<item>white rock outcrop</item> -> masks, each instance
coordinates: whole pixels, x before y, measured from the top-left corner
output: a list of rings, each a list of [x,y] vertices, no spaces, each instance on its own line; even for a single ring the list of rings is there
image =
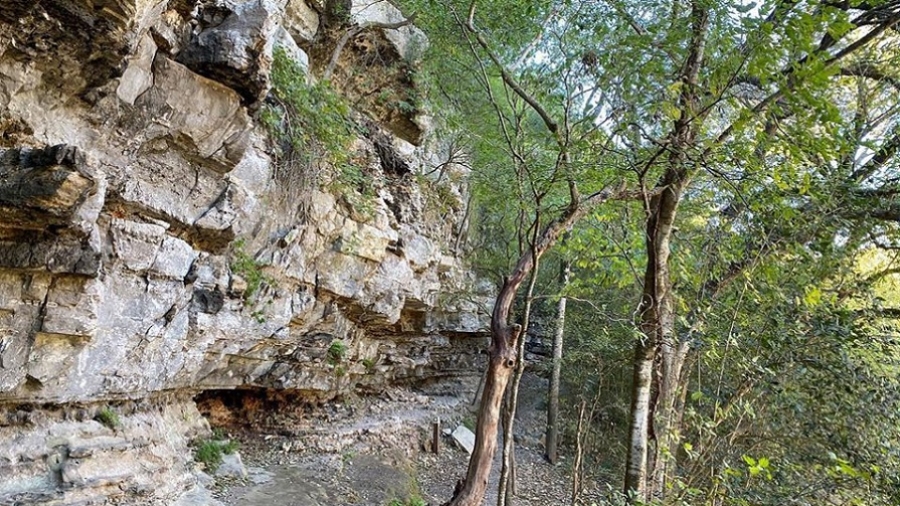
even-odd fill
[[[404,153],[393,150],[374,117],[369,133],[354,142],[352,159],[375,189],[350,199],[351,185],[294,184],[290,170],[303,170],[279,157],[278,142],[258,120],[269,87],[272,50],[278,43],[304,69],[314,68],[303,49],[315,40],[319,22],[315,10],[300,0],[223,0],[186,8],[190,2],[117,0],[35,2],[0,0],[0,125],[0,504],[67,504],[99,502],[115,494],[119,504],[199,504],[208,499],[191,466],[188,439],[208,430],[190,399],[200,391],[242,388],[288,390],[311,399],[325,399],[356,390],[374,392],[397,383],[435,380],[476,374],[484,344],[489,290],[480,289],[454,250],[463,222],[462,205],[437,211],[418,176],[435,153],[409,145]],[[353,11],[359,20],[396,20],[400,12],[387,4]],[[414,27],[404,27],[402,40],[391,39],[404,56],[422,36]],[[103,406],[112,406],[122,425],[110,428],[95,420]],[[329,350],[335,341],[343,344],[339,356]],[[314,170],[335,171],[324,162]]]

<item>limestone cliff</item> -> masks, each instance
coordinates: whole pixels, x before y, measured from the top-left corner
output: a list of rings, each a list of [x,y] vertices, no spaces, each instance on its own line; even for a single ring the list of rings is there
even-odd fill
[[[463,168],[441,159],[441,144],[428,133],[427,121],[414,103],[414,67],[425,38],[388,1],[364,1],[331,5],[292,0],[0,0],[0,504],[102,504],[115,498],[117,504],[208,504],[192,472],[188,440],[207,428],[191,399],[201,391],[240,388],[277,389],[310,399],[326,399],[351,391],[376,391],[396,382],[423,381],[472,374],[482,347],[487,307],[456,251],[465,228]],[[335,90],[353,105],[352,182],[319,149],[306,153],[303,184],[297,184],[297,169],[260,118],[277,99],[271,92],[273,53],[286,55],[297,69],[310,69],[309,83],[328,72]],[[104,410],[118,414],[114,424],[97,415]]]

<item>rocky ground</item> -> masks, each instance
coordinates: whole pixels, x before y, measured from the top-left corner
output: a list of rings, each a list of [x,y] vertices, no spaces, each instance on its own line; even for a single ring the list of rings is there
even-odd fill
[[[439,455],[429,452],[431,424],[440,417],[444,427],[454,428],[461,423],[470,424],[474,417],[471,388],[466,392],[416,392],[396,389],[375,398],[358,399],[328,406],[310,415],[279,422],[280,428],[266,431],[232,430],[229,434],[241,442],[240,452],[248,473],[245,478],[216,478],[214,495],[228,506],[292,506],[389,505],[394,499],[402,502],[418,496],[433,505],[441,504],[451,496],[456,481],[464,475],[469,455],[443,434]],[[571,483],[565,471],[568,461],[553,467],[543,459],[540,437],[545,423],[544,395],[547,381],[528,374],[523,381],[520,407],[516,424],[518,476],[517,505],[540,506],[569,504]],[[496,489],[488,491],[485,504],[496,503]],[[499,457],[494,468],[493,489],[499,478]]]

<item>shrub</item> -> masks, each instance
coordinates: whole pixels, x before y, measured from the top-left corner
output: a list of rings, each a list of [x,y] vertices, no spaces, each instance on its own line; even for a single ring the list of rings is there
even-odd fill
[[[195,451],[195,460],[204,464],[205,468],[211,472],[215,472],[222,463],[224,455],[233,453],[239,448],[239,442],[232,440],[227,442],[215,439],[216,435],[214,432],[213,439],[204,440],[197,445]]]
[[[109,428],[113,430],[117,428],[121,425],[120,419],[115,411],[108,407],[104,407],[96,414],[95,419],[100,423]]]
[[[260,289],[265,284],[273,285],[273,280],[262,272],[262,264],[259,263],[243,249],[245,244],[244,239],[238,239],[233,245],[233,253],[231,265],[231,270],[242,277],[247,283],[247,287],[243,295],[245,301],[251,299]],[[254,316],[258,321],[260,315],[254,314]]]
[[[362,129],[350,119],[351,108],[348,102],[325,81],[309,84],[304,70],[281,49],[275,48],[271,75],[273,91],[269,101],[259,112],[258,119],[273,140],[277,140],[279,164],[277,175],[281,187],[291,195],[321,184],[317,175],[322,172],[316,163],[323,159],[334,167],[333,177],[327,184],[332,193],[343,196],[352,207],[366,217],[373,213],[372,201],[375,192],[372,180],[352,158],[351,144]]]
[[[305,70],[292,60],[282,48],[275,48],[271,74],[274,96],[277,100],[277,105],[268,105],[260,112],[260,120],[273,136],[289,141],[290,147],[296,151],[308,151],[312,148],[318,148],[335,159],[346,156],[347,148],[354,138],[353,124],[349,119],[351,109],[346,100],[334,91],[326,80],[312,84],[308,84]]]
[[[393,499],[388,502],[388,506],[427,506],[427,503],[420,496],[415,496],[410,498],[405,501],[398,499]]]
[[[347,348],[345,343],[339,340],[335,340],[330,345],[327,352],[328,362],[335,365],[341,362],[344,358],[346,356]]]

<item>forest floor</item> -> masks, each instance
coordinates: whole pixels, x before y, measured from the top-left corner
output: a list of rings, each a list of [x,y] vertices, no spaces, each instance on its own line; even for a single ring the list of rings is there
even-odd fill
[[[362,398],[340,404],[331,403],[312,416],[279,421],[280,429],[271,431],[234,430],[229,435],[241,442],[240,454],[249,473],[246,478],[218,478],[214,486],[214,495],[228,506],[375,506],[417,504],[407,500],[418,497],[432,505],[440,505],[450,498],[457,481],[465,475],[469,454],[453,444],[450,437],[442,435],[440,453],[436,455],[430,451],[432,423],[440,417],[444,428],[454,428],[461,423],[470,424],[474,421],[474,408],[471,404],[473,387],[464,391],[423,393],[397,388],[377,397]],[[547,381],[527,373],[523,378],[516,424],[517,491],[515,504],[521,506],[570,505],[569,460],[564,458],[558,466],[551,466],[543,457],[542,436],[546,421],[545,404]],[[499,480],[500,456],[498,451],[485,504],[496,504],[496,487]]]

